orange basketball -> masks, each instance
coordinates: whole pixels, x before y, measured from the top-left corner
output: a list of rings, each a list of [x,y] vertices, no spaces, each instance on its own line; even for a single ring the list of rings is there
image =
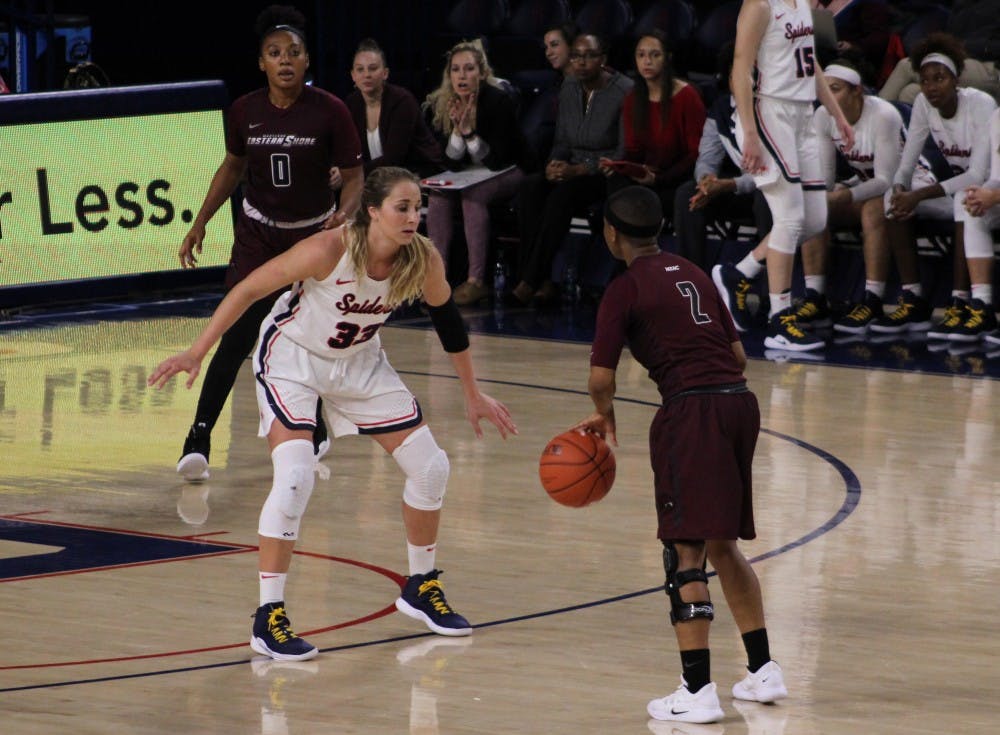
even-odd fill
[[[616,464],[615,457],[607,443],[598,434],[567,431],[555,437],[547,444],[540,458],[539,475],[543,487],[556,502],[570,507],[581,507],[600,500],[609,492],[615,478]]]

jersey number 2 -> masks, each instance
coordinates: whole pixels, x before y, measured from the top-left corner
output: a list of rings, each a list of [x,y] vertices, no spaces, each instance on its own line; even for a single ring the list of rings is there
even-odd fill
[[[815,70],[814,49],[810,46],[796,48],[794,53],[796,64],[796,75],[798,78],[811,77],[815,75]]]
[[[688,299],[693,320],[697,324],[705,324],[711,322],[711,317],[700,310],[700,294],[694,284],[689,281],[676,282],[676,287],[685,298]]]

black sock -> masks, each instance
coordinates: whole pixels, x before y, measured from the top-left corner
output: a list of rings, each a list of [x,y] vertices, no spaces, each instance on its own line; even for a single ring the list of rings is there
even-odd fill
[[[694,694],[711,681],[710,672],[710,650],[706,648],[680,651],[683,670],[683,676],[688,690]]]
[[[748,661],[748,670],[753,674],[771,660],[770,658],[768,638],[766,628],[761,628],[756,630],[748,632],[742,635],[742,639],[747,653]]]

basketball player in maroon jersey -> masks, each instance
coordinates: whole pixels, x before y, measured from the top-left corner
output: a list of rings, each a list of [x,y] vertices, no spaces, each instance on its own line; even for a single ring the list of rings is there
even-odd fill
[[[662,541],[667,593],[683,666],[682,685],[672,694],[649,702],[647,710],[654,719],[704,723],[724,717],[710,672],[709,627],[714,615],[705,573],[706,559],[712,563],[743,638],[748,657],[748,675],[733,687],[734,698],[770,703],[787,695],[780,668],[770,657],[760,586],[756,574],[737,546],[736,538],[754,539],[751,467],[760,421],[757,399],[747,388],[743,372],[746,356],[730,315],[709,277],[695,264],[659,249],[656,239],[664,222],[659,198],[647,188],[635,186],[615,192],[606,201],[604,235],[612,255],[627,262],[628,269],[609,284],[600,304],[591,356],[589,388],[596,412],[573,428],[599,433],[617,445],[613,403],[616,371],[624,344],[656,383],[663,401],[650,427],[649,437],[658,519],[658,537]]]
[[[244,180],[244,200],[237,218],[234,246],[224,284],[228,291],[260,265],[321,229],[341,225],[358,207],[363,179],[360,143],[347,107],[336,96],[304,83],[309,61],[303,29],[305,16],[288,6],[271,6],[258,15],[256,27],[260,40],[259,67],[267,77],[267,86],[237,99],[229,110],[226,133],[226,155],[210,185],[204,201],[178,253],[182,268],[196,267],[207,223]],[[211,433],[233,385],[241,365],[254,346],[261,322],[278,294],[270,294],[253,305],[226,331],[206,372],[192,426],[176,469],[187,481],[207,480]],[[330,183],[331,167],[339,168],[343,183],[338,209]],[[320,421],[315,439],[318,451],[325,438],[325,427]]]

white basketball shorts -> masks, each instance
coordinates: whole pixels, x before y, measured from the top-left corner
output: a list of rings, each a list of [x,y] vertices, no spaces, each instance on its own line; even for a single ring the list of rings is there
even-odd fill
[[[315,426],[317,399],[321,397],[329,433],[335,437],[353,434],[370,434],[387,433],[417,426],[423,421],[418,402],[389,363],[383,350],[377,344],[342,359],[329,359],[315,355],[290,340],[269,320],[264,321],[254,356],[254,368],[260,420],[259,435],[265,437],[276,419],[290,429],[312,430]]]

